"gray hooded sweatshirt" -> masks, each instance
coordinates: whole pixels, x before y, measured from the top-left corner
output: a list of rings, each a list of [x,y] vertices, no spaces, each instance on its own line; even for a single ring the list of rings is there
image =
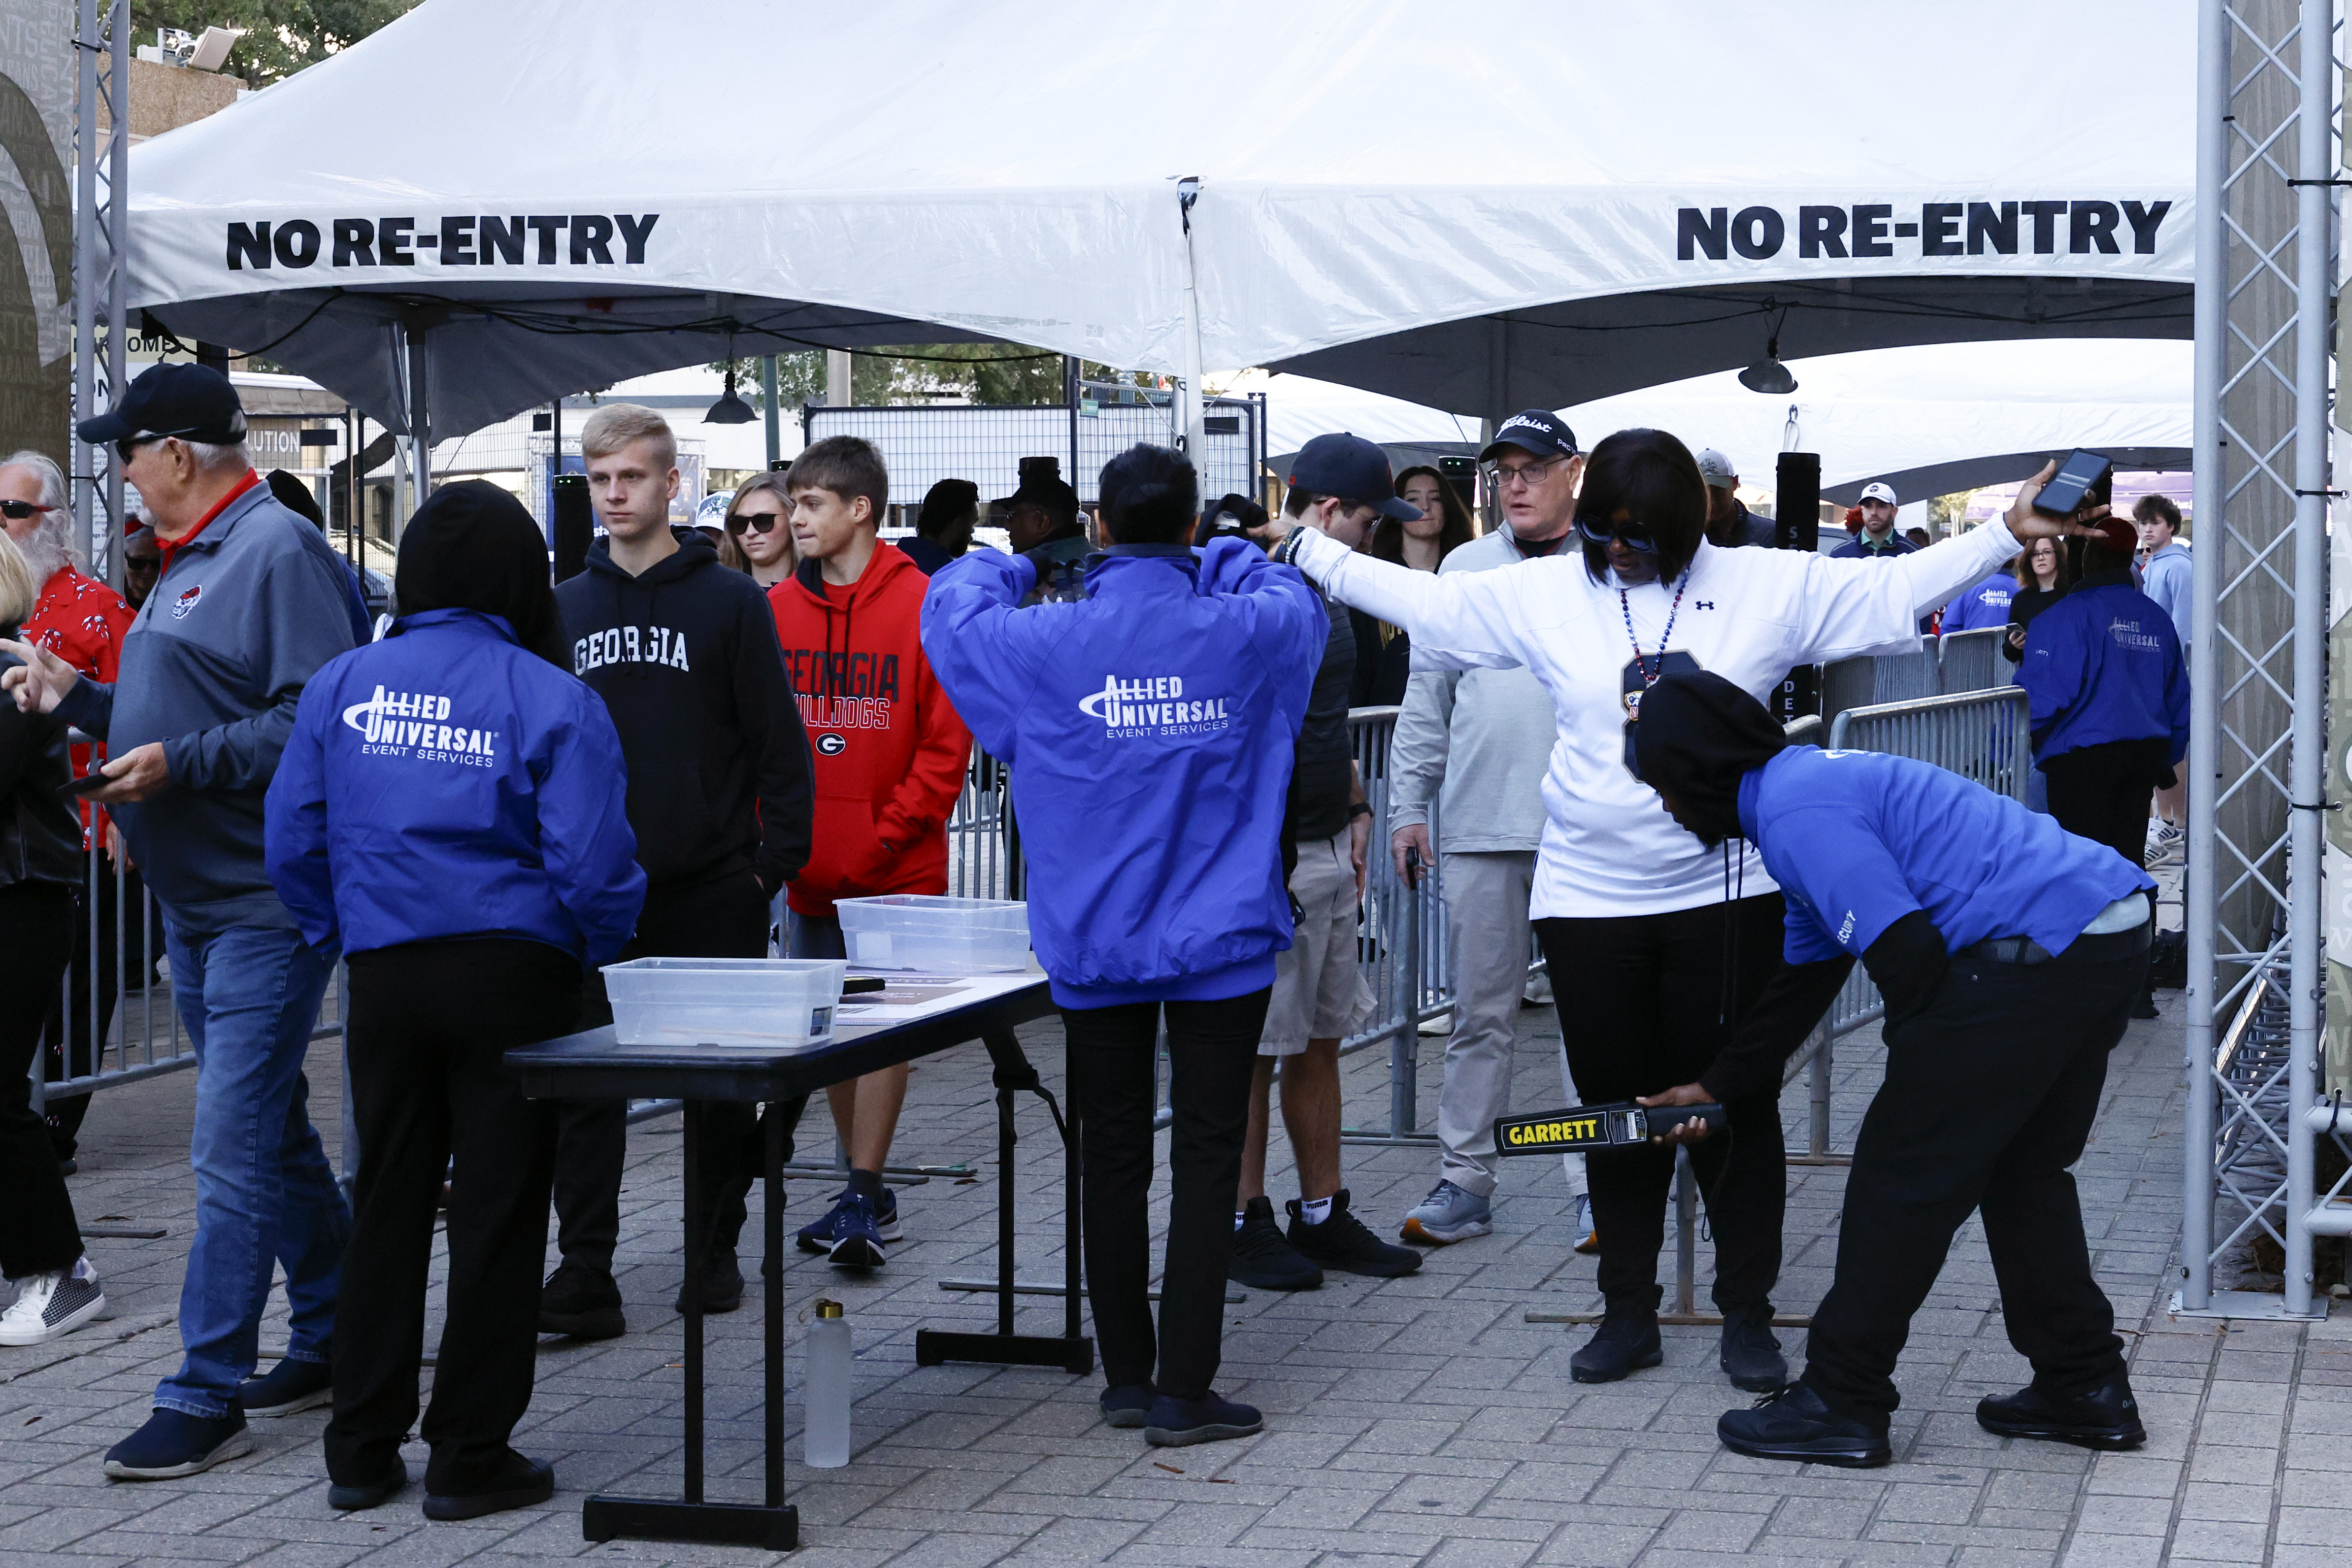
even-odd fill
[[[112,759],[150,742],[163,742],[171,782],[145,802],[112,807],[135,860],[173,923],[190,933],[207,935],[238,926],[294,927],[263,868],[264,795],[290,732],[304,684],[320,667],[354,646],[342,564],[317,529],[257,483],[174,552],[123,642],[116,684],[79,680],[58,708],[66,721],[106,741]]]
[[[1391,831],[1427,823],[1433,795],[1440,808],[1439,853],[1537,852],[1547,816],[1541,790],[1557,730],[1554,705],[1539,681],[1524,668],[1461,671],[1415,670],[1410,677],[1391,750]],[[1507,525],[1456,548],[1441,562],[1440,574],[1492,570],[1525,560]],[[1572,537],[1557,547],[1575,549]]]

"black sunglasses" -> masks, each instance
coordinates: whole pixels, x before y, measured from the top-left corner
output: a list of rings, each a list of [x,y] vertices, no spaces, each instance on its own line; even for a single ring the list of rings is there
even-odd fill
[[[0,500],[0,515],[13,521],[22,521],[34,516],[59,510],[42,504],[13,500]]]
[[[1585,542],[1604,547],[1612,538],[1641,553],[1655,553],[1660,548],[1645,524],[1632,521],[1610,524],[1597,529],[1593,521],[1580,515],[1575,521],[1576,531]]]
[[[756,514],[730,514],[725,521],[726,529],[730,532],[740,533],[747,531],[762,535],[785,522],[782,513],[760,513]]]
[[[127,463],[136,449],[142,446],[162,441],[170,437],[152,434],[127,437],[117,440],[114,444],[114,448],[120,459]]]

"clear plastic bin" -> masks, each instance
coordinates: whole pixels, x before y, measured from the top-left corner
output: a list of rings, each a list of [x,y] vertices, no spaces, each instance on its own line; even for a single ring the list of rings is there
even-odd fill
[[[618,1042],[629,1045],[696,1045],[772,1051],[815,1047],[831,1040],[847,965],[839,960],[731,959],[653,957],[603,967]]]
[[[936,896],[902,894],[839,900],[835,902],[849,962],[861,967],[962,974],[1022,971],[1028,967],[1030,948],[1026,906],[1024,902]]]

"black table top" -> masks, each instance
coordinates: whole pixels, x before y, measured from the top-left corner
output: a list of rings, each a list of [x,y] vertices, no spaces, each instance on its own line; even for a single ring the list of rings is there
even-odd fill
[[[903,1022],[870,1025],[840,1023],[835,1039],[819,1049],[789,1052],[688,1045],[622,1045],[609,1026],[512,1049],[505,1057],[530,1098],[719,1100],[765,1102],[790,1099],[1050,1015],[1055,1010],[1044,975],[1018,988]]]

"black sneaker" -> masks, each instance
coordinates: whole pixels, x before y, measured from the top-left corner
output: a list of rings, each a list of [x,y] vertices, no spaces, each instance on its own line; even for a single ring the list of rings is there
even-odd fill
[[[456,1494],[435,1493],[429,1487],[421,1510],[427,1519],[441,1521],[464,1521],[548,1501],[554,1492],[551,1465],[532,1461],[510,1449],[502,1467],[484,1486]]]
[[[1264,1429],[1261,1413],[1256,1408],[1223,1400],[1212,1392],[1196,1401],[1182,1400],[1162,1394],[1155,1398],[1143,1423],[1147,1443],[1156,1447],[1179,1447],[1253,1435]]]
[[[1770,1328],[1772,1311],[1769,1303],[1725,1309],[1719,1364],[1735,1387],[1748,1393],[1769,1394],[1789,1384],[1789,1367]]]
[[[1245,1203],[1244,1223],[1234,1237],[1227,1274],[1231,1280],[1252,1288],[1277,1290],[1296,1290],[1318,1289],[1323,1280],[1322,1270],[1286,1241],[1275,1221],[1269,1199],[1261,1195]]]
[[[1980,1427],[1996,1435],[2058,1441],[2093,1449],[2116,1451],[2137,1448],[2147,1437],[2126,1373],[2117,1373],[2105,1383],[2073,1396],[2050,1394],[2035,1384],[2011,1395],[1989,1397],[1979,1404],[1977,1416]]]
[[[591,1340],[617,1338],[626,1331],[621,1295],[610,1272],[565,1260],[543,1285],[539,1311],[539,1331]]]
[[[714,1250],[702,1271],[700,1310],[705,1315],[732,1312],[740,1306],[745,1288],[736,1253],[730,1248]],[[682,1282],[673,1306],[682,1316],[688,1310],[687,1286]]]
[[[1147,1384],[1108,1387],[1099,1395],[1098,1404],[1106,1423],[1116,1428],[1136,1428],[1143,1426],[1158,1395],[1153,1385]]]
[[[1884,1423],[1873,1426],[1835,1416],[1812,1389],[1798,1383],[1759,1401],[1753,1408],[1726,1412],[1717,1422],[1718,1437],[1727,1447],[1745,1455],[1849,1468],[1874,1468],[1890,1463],[1891,1452]]]
[[[238,1403],[249,1417],[263,1418],[288,1416],[332,1403],[333,1383],[331,1362],[281,1358],[268,1373],[245,1381],[239,1388]]]
[[[376,1508],[405,1489],[410,1479],[404,1462],[395,1455],[386,1471],[373,1481],[354,1485],[331,1484],[328,1496],[329,1507],[341,1511],[354,1511]]]
[[[1310,1225],[1304,1219],[1302,1200],[1292,1200],[1286,1205],[1290,1220],[1286,1239],[1299,1255],[1326,1269],[1374,1277],[1401,1277],[1419,1270],[1423,1255],[1412,1248],[1385,1242],[1349,1213],[1349,1194],[1344,1187],[1333,1196],[1330,1213],[1321,1224]]]
[[[1658,1366],[1663,1361],[1662,1342],[1654,1307],[1612,1304],[1591,1340],[1570,1356],[1571,1378],[1579,1384],[1600,1384],[1622,1380],[1633,1370]]]

